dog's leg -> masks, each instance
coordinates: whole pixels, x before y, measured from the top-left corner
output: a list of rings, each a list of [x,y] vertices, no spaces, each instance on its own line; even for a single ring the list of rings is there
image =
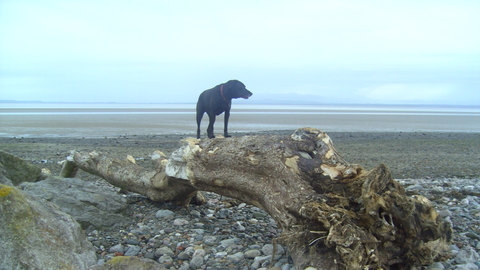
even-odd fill
[[[230,110],[226,110],[225,112],[224,119],[224,137],[231,137],[228,133],[228,123],[230,115]]]
[[[201,135],[200,137],[201,130],[200,129],[200,124],[204,114],[204,112],[198,112],[198,110],[196,115],[197,127],[197,139],[200,139]]]
[[[208,113],[209,119],[209,124],[207,130],[207,134],[209,138],[215,138],[214,133],[214,124],[216,119],[216,115],[213,113]]]

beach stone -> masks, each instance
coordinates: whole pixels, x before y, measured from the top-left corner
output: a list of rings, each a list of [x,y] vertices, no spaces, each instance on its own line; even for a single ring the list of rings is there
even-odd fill
[[[155,256],[157,257],[161,257],[163,255],[167,255],[171,257],[175,256],[174,255],[174,253],[170,247],[169,247],[166,246],[158,248],[155,252]]]
[[[256,249],[252,250],[249,250],[244,253],[245,258],[252,259],[261,255],[262,254],[260,250]]]
[[[244,253],[240,252],[238,252],[232,255],[228,255],[227,258],[227,259],[232,261],[233,262],[237,263],[243,260],[244,260]]]
[[[262,247],[262,251],[264,255],[271,255],[273,254],[273,250],[274,248],[273,244],[267,244]],[[281,245],[277,245],[277,250],[276,255],[281,255],[285,254],[285,250]]]
[[[139,254],[141,250],[141,247],[134,245],[132,246],[130,246],[125,253],[125,256],[135,256]]]
[[[111,253],[117,253],[115,252],[122,253],[123,255],[124,251],[124,248],[122,244],[119,244],[112,246],[109,250],[108,252]]]
[[[480,236],[477,234],[473,232],[467,232],[465,235],[470,238],[473,239],[480,240]]]
[[[25,193],[50,202],[55,204],[68,214],[74,217],[84,230],[91,226],[98,229],[121,225],[131,222],[131,219],[124,215],[128,205],[127,200],[119,194],[113,187],[105,186],[101,186],[75,178],[64,178],[52,176],[44,180],[34,183],[24,183],[19,186]]]
[[[203,249],[198,249],[196,250],[195,250],[192,256],[194,257],[198,256],[203,257],[206,255],[206,251]]]
[[[480,260],[480,256],[479,255],[473,248],[469,247],[467,249],[461,250],[459,252],[455,258],[455,262],[459,264],[462,264],[473,263],[479,260]]]
[[[190,268],[193,269],[198,269],[202,267],[204,263],[204,261],[203,257],[199,256],[194,256],[190,261]]]
[[[159,219],[164,218],[170,216],[174,216],[175,214],[175,213],[169,210],[158,210],[155,215],[156,218]]]
[[[185,219],[179,218],[177,219],[175,219],[173,223],[176,226],[183,226],[189,224],[189,221]]]
[[[442,217],[447,217],[452,216],[452,213],[448,210],[444,209],[446,210],[442,210],[438,211],[438,214]]]
[[[237,244],[240,240],[239,238],[232,238],[228,239],[220,241],[220,245],[225,248],[226,248],[233,245]]]
[[[243,232],[247,230],[246,229],[241,223],[242,222],[237,221],[236,225],[236,229],[239,231]]]
[[[144,257],[145,258],[152,259],[150,260],[155,260],[155,256],[154,252],[145,252]]]
[[[224,251],[219,252],[215,253],[215,258],[223,258],[227,256],[228,254],[228,252]]]
[[[271,259],[271,255],[267,255],[269,256],[259,256],[254,258],[254,262],[251,264],[250,268],[255,270],[259,268],[263,262],[268,261]]]
[[[442,263],[438,262],[436,262],[426,268],[428,270],[444,270],[445,268]]]
[[[220,219],[226,219],[231,217],[233,212],[231,210],[225,209],[221,209],[216,213],[216,217]]]
[[[165,254],[165,255],[160,256],[160,258],[158,260],[159,263],[164,264],[171,264],[173,262],[173,258],[168,255]]]
[[[125,243],[129,245],[139,245],[139,241],[135,239],[126,239]]]
[[[184,263],[177,269],[180,270],[188,270],[190,269],[190,265],[186,262],[182,262]]]
[[[1,269],[49,269],[53,270],[62,269],[88,269],[97,262],[95,250],[78,223],[69,215],[60,210],[56,205],[42,200],[37,197],[27,195],[15,187],[0,184],[0,241],[2,248],[0,254]]]
[[[183,251],[185,252],[181,252],[177,255],[177,259],[183,260],[187,260],[191,258],[190,257],[187,252]]]
[[[164,231],[164,233],[169,234],[174,232],[175,230],[172,228],[166,228],[162,231]]]
[[[203,240],[203,242],[207,245],[212,246],[216,244],[217,242],[217,238],[214,236],[205,236]]]

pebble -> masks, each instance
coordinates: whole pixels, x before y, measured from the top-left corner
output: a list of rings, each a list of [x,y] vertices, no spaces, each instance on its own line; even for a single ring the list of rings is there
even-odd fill
[[[278,244],[276,255],[271,266],[273,251],[272,240],[279,237],[281,233],[276,224],[263,210],[244,203],[236,205],[228,199],[212,193],[203,193],[209,203],[201,206],[191,205],[187,209],[169,204],[153,203],[144,198],[130,205],[130,211],[136,220],[128,228],[116,226],[108,229],[88,232],[88,240],[97,243],[96,247],[104,252],[98,252],[98,263],[104,263],[118,254],[133,254],[156,260],[168,269],[210,269],[268,269],[295,270],[294,263],[289,256],[285,246]],[[480,180],[474,179],[444,178],[446,179],[403,179],[397,180],[406,188],[407,194],[420,194],[432,201],[442,219],[451,222],[454,232],[454,239],[450,247],[453,256],[445,262],[437,262],[425,268],[431,270],[458,269],[480,269],[479,261],[480,243],[480,197],[471,194],[480,194]],[[139,212],[143,215],[134,215]]]
[[[170,216],[174,216],[175,213],[173,211],[167,210],[158,210],[155,215],[156,218],[159,219]]]

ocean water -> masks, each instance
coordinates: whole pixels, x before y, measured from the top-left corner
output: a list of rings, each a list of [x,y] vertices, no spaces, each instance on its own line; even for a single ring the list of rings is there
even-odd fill
[[[480,132],[480,106],[461,107],[457,106],[401,106],[379,105],[259,105],[237,104],[233,102],[229,126],[230,133],[276,130],[291,130],[306,126],[320,129],[324,131],[378,132]],[[171,133],[192,134],[196,133],[195,112],[195,104],[125,104],[39,103],[0,103],[0,137],[14,137],[69,136],[80,137],[115,136],[131,134],[140,135],[166,134]],[[215,126],[216,134],[223,134],[223,114],[218,116]],[[201,127],[203,135],[208,124],[208,116],[204,115]]]

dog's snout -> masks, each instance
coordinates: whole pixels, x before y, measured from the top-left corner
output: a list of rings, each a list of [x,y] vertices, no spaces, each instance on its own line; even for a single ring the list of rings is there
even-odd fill
[[[243,98],[246,99],[247,99],[253,95],[253,93],[246,89],[245,88],[246,92],[246,93]]]

